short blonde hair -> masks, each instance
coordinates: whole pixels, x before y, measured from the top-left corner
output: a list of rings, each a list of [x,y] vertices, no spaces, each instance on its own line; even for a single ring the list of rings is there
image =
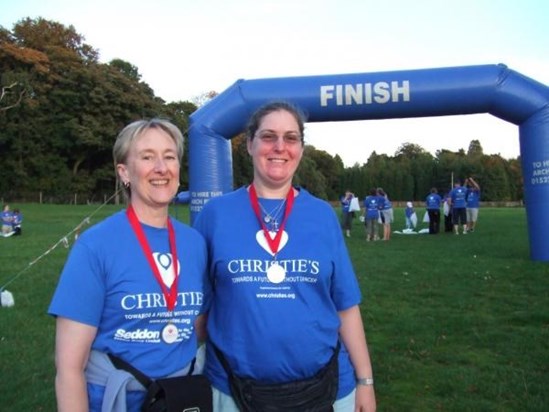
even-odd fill
[[[184,138],[179,128],[169,121],[164,119],[154,118],[149,120],[140,120],[132,122],[123,128],[117,137],[113,147],[113,157],[115,172],[117,177],[117,164],[126,164],[132,143],[147,130],[157,128],[162,130],[168,134],[175,142],[177,150],[177,157],[181,163],[184,149]],[[127,198],[129,198],[131,193],[131,188],[120,183]]]

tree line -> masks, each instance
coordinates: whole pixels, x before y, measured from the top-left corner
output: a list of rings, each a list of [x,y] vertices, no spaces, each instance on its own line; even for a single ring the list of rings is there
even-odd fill
[[[393,156],[372,152],[362,165],[356,164],[351,167],[344,167],[342,159],[338,155],[332,156],[324,151],[317,150],[312,146],[306,144],[304,157],[296,174],[295,183],[303,186],[320,197],[329,200],[336,200],[348,189],[362,199],[374,188],[382,187],[391,199],[403,201],[423,201],[432,188],[436,188],[441,195],[449,192],[455,181],[473,177],[481,185],[482,201],[521,201],[523,197],[523,188],[520,158],[506,160],[498,154],[485,155],[479,140],[471,140],[467,152],[461,148],[458,152],[441,149],[433,156],[419,145],[411,143],[403,143]],[[247,154],[244,138],[233,139],[233,158],[239,166],[234,172],[235,182],[239,185],[243,185],[250,181],[252,174],[251,167],[244,161]]]
[[[455,181],[472,177],[481,185],[482,201],[519,201],[523,199],[523,185],[520,158],[506,160],[497,154],[484,155],[480,142],[476,140],[471,140],[467,151],[461,149],[457,152],[445,150],[437,150],[435,157],[416,144],[404,143],[397,151],[394,156],[378,155],[374,152],[369,157],[366,164],[345,170],[343,181],[343,185],[364,194],[372,187],[382,186],[392,199],[405,201],[424,200],[432,187],[436,188],[441,195],[449,192]]]
[[[169,119],[187,135],[189,116],[206,100],[215,96],[211,91],[188,101],[166,102],[143,80],[138,68],[131,63],[120,59],[114,59],[107,63],[100,63],[99,52],[85,41],[72,25],[68,27],[54,21],[25,18],[14,24],[11,30],[0,26],[0,195],[6,201],[36,201],[36,193],[45,193],[44,201],[67,202],[77,194],[79,198],[91,202],[101,201],[115,192],[116,182],[112,161],[112,146],[119,131],[131,121],[144,118],[159,117]],[[404,143],[394,156],[371,154],[363,164],[345,167],[341,158],[307,145],[295,182],[325,200],[336,200],[346,188],[359,195],[365,195],[371,187],[383,187],[394,200],[422,200],[433,186],[443,192],[449,189],[451,176],[462,177],[474,176],[482,186],[483,200],[518,200],[522,198],[522,179],[519,159],[506,160],[497,155],[485,155],[478,141],[473,139],[467,151],[453,152],[441,149],[434,157],[416,144]],[[238,187],[252,181],[252,168],[243,136],[237,136],[231,140],[233,156],[233,185]],[[188,152],[184,153],[181,171],[181,188],[188,188]]]

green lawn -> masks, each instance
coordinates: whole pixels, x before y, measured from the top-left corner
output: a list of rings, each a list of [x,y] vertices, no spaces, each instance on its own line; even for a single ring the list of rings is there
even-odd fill
[[[378,411],[549,411],[549,264],[530,261],[524,209],[486,209],[481,209],[476,232],[465,236],[442,233],[438,235],[394,235],[389,242],[366,242],[362,225],[355,219],[351,238],[347,241],[364,296],[362,310],[375,374]],[[74,229],[89,216],[91,225],[121,207],[75,206],[12,204],[12,208],[20,207],[24,215],[23,237],[0,238],[0,285],[14,293],[15,307],[0,309],[0,395],[2,411],[55,411],[53,384],[54,373],[53,360],[54,320],[45,313],[68,251],[61,240],[66,236],[69,247],[74,241]],[[188,208],[183,206],[172,209],[172,215],[188,223]],[[396,209],[394,230],[404,227],[404,211]]]

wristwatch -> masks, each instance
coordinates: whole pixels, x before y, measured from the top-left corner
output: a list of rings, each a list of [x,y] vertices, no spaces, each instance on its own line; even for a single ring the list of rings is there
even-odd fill
[[[356,384],[358,385],[367,386],[371,386],[375,383],[374,382],[373,378],[357,378],[356,380]]]

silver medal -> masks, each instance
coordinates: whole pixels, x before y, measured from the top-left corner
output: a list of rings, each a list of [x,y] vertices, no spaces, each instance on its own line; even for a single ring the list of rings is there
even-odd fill
[[[271,283],[275,283],[276,284],[280,283],[284,280],[286,276],[286,272],[284,268],[276,262],[272,262],[274,263],[267,269],[267,277]]]
[[[171,323],[169,323],[162,329],[161,334],[162,338],[165,343],[169,344],[173,343],[177,340],[179,333],[178,335],[178,330],[177,326]]]

